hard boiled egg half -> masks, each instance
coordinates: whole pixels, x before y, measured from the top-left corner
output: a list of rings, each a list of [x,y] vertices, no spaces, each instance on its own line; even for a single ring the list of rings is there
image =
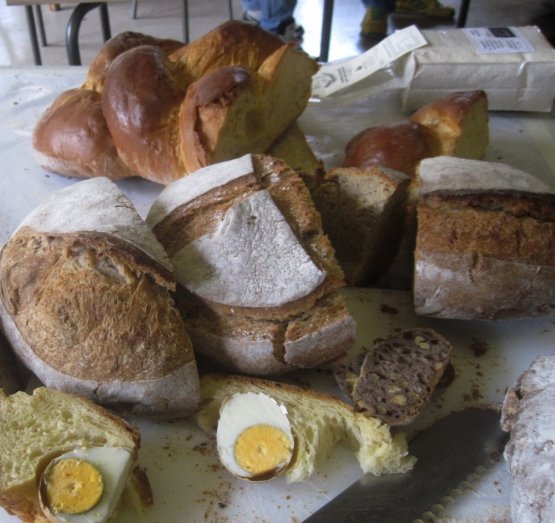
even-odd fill
[[[294,449],[294,439],[286,408],[266,394],[250,392],[232,394],[221,405],[216,437],[219,456],[222,463],[232,474],[239,478],[254,481],[268,480],[277,476],[285,470],[292,458]]]
[[[59,456],[50,462],[41,477],[39,488],[39,495],[42,509],[49,521],[56,523],[105,523],[113,513],[118,503],[132,468],[133,458],[131,450],[120,447],[90,447],[75,449]]]

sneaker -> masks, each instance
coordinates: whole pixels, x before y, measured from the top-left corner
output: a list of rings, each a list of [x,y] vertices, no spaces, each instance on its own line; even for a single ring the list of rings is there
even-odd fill
[[[453,8],[443,5],[437,0],[396,0],[396,11],[401,12],[415,14],[420,14],[440,18],[450,19],[454,17],[455,11]]]
[[[291,18],[282,22],[278,27],[275,32],[281,39],[285,43],[294,43],[296,47],[300,47],[303,41],[304,29],[302,26],[296,24],[294,18]]]
[[[361,35],[373,39],[380,39],[385,37],[387,32],[387,16],[388,14],[386,10],[378,8],[367,8],[363,19],[361,23]]]

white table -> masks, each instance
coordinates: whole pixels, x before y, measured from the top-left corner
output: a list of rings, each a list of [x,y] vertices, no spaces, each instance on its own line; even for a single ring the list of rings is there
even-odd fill
[[[154,492],[155,504],[140,521],[151,523],[162,521],[198,523],[206,521],[264,521],[270,523],[301,521],[361,476],[361,472],[351,452],[339,446],[330,458],[319,464],[317,473],[306,483],[287,485],[282,478],[262,484],[248,484],[232,478],[219,467],[212,440],[201,432],[191,420],[165,423],[131,419],[140,428],[143,442],[139,461],[147,468]],[[555,353],[555,329],[553,319],[503,322],[469,322],[416,318],[413,312],[409,292],[349,289],[344,294],[359,326],[356,350],[396,328],[420,325],[431,326],[446,336],[454,346],[457,377],[452,386],[436,397],[419,419],[417,428],[449,412],[470,405],[500,402],[506,389],[537,355]],[[44,171],[34,162],[30,135],[39,115],[59,93],[82,83],[86,71],[83,67],[60,68],[0,69],[0,162],[4,169],[0,181],[0,243],[5,242],[20,222],[46,194],[78,181]],[[403,119],[398,93],[390,92],[341,106],[330,100],[310,103],[300,122],[317,154],[323,158],[328,168],[341,162],[346,141],[364,127]],[[504,162],[532,173],[555,188],[555,121],[552,114],[491,113],[491,141],[485,159]],[[439,511],[441,516],[477,523],[508,518],[510,480],[502,463],[476,477]],[[141,179],[118,181],[143,217],[162,186]],[[319,389],[339,393],[328,374],[306,373],[300,377]],[[137,522],[135,516],[124,511],[117,516],[118,523]],[[0,523],[18,521],[0,510]],[[477,355],[473,348],[477,342],[487,349],[484,355]]]

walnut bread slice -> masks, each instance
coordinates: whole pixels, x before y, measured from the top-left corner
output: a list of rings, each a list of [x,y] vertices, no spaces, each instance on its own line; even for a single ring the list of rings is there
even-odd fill
[[[341,389],[353,400],[356,409],[369,415],[377,417],[389,425],[406,425],[415,419],[429,400],[450,361],[452,346],[445,338],[433,330],[426,328],[413,328],[402,330],[393,334],[386,339],[377,341],[369,352],[360,354],[345,368],[339,369],[336,373],[336,379]]]

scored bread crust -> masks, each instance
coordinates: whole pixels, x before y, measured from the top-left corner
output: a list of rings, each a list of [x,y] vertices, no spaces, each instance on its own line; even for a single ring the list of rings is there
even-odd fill
[[[128,448],[132,453],[135,466],[126,486],[125,495],[137,500],[144,508],[152,504],[152,494],[147,476],[136,464],[140,445],[140,435],[137,429],[115,414],[76,394],[39,387],[31,395],[21,392],[6,397],[0,390],[0,438],[4,443],[0,463],[0,505],[11,514],[15,515],[23,521],[33,523],[46,523],[47,519],[41,511],[38,494],[38,482],[42,472],[50,460],[65,452],[77,448],[95,446],[114,446]]]
[[[295,368],[317,366],[340,357],[354,341],[355,324],[337,290],[343,283],[342,272],[335,260],[333,249],[323,233],[320,219],[306,187],[299,176],[281,161],[267,156],[248,155],[240,159],[214,166],[197,172],[167,188],[154,203],[147,219],[176,266],[178,278],[178,304],[187,322],[196,351],[212,358],[229,368],[254,374],[272,374],[286,372]],[[287,294],[277,293],[262,307],[251,300],[264,300],[276,290],[277,283],[272,280],[271,285],[259,273],[262,268],[252,269],[241,265],[240,270],[252,279],[245,283],[256,291],[248,302],[215,300],[211,295],[203,295],[193,286],[196,280],[211,279],[213,275],[193,277],[197,270],[190,262],[197,255],[191,247],[196,239],[213,238],[214,231],[218,232],[226,216],[249,198],[267,193],[281,214],[277,222],[285,222],[290,232],[323,277],[313,286],[305,276],[279,274],[280,282],[288,281]],[[261,234],[256,243],[275,241],[260,227],[249,234]],[[292,244],[285,242],[283,254],[272,252],[271,256],[292,257]],[[266,262],[267,270],[272,269],[274,263],[270,257]],[[235,269],[230,265],[225,271],[226,277]],[[235,225],[223,229],[229,236],[229,231],[236,229]],[[266,289],[260,299],[256,297],[261,289]],[[300,267],[286,269],[300,273]],[[221,283],[225,290],[229,284]],[[255,213],[252,223],[257,223]],[[290,294],[292,298],[281,298]]]
[[[96,401],[138,414],[160,417],[186,416],[194,410],[198,402],[198,376],[190,339],[170,293],[175,289],[175,282],[170,263],[161,246],[125,196],[107,179],[97,178],[74,185],[54,194],[30,214],[0,252],[1,293],[0,313],[3,329],[20,359],[48,386],[81,393]],[[86,200],[89,205],[78,205]]]

